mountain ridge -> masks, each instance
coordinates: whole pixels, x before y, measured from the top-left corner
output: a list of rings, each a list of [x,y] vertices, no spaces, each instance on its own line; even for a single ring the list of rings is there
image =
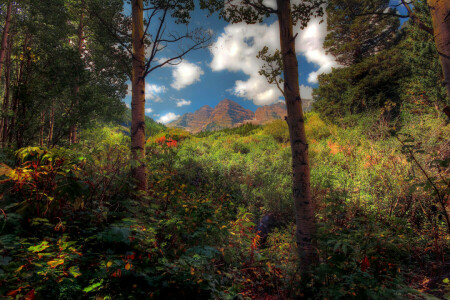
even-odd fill
[[[287,114],[286,106],[284,102],[278,102],[274,104],[258,107],[255,112],[248,109],[246,109],[236,102],[226,98],[221,101],[213,108],[208,105],[203,106],[194,112],[190,112],[183,115],[178,119],[167,124],[168,127],[182,128],[193,133],[197,133],[203,131],[220,130],[220,129],[236,127],[245,123],[250,123],[260,125],[265,124],[276,119],[283,119]],[[310,109],[313,100],[305,99],[301,99],[304,103],[303,107],[306,111]]]

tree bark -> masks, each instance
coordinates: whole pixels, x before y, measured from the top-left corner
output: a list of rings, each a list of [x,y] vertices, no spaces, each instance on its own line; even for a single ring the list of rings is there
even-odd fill
[[[444,86],[446,87],[447,93],[448,98],[450,99],[450,0],[428,0],[428,4],[431,13],[432,19],[434,38],[437,50],[439,54],[442,69],[444,77]]]
[[[39,144],[42,148],[44,145],[44,137],[45,119],[45,115],[46,115],[45,111],[42,111],[41,114],[41,123],[39,137]]]
[[[132,175],[136,182],[139,191],[147,191],[147,177],[145,161],[145,54],[144,35],[143,12],[143,0],[132,0],[132,44],[133,48],[132,55],[132,97],[131,108],[132,112],[131,131],[131,146],[132,158],[134,161],[132,169]]]
[[[49,120],[49,132],[47,140],[47,147],[50,148],[52,144],[53,140],[53,136],[54,122],[54,104],[52,100],[51,107],[50,115]]]
[[[12,141],[15,133],[17,138],[17,135],[16,120],[18,116],[19,110],[20,101],[19,96],[19,87],[20,89],[23,82],[24,73],[25,65],[25,55],[28,44],[31,38],[29,34],[26,34],[25,37],[22,52],[24,58],[20,62],[20,68],[18,65],[17,80],[15,84],[16,86],[15,92],[13,94],[13,100],[11,106],[12,115],[9,126],[8,133],[9,136],[8,141],[10,145],[14,142]]]
[[[0,53],[0,77],[1,79],[3,67],[7,49],[7,45],[9,30],[11,20],[12,2],[11,0],[8,3],[7,12],[4,29],[3,31],[2,38]]]
[[[1,132],[1,145],[3,149],[7,146],[8,128],[8,115],[10,108],[9,99],[10,101],[10,96],[11,74],[11,61],[12,47],[13,39],[12,34],[9,38],[8,47],[8,51],[6,59],[5,82],[5,90],[4,101],[2,107],[2,111],[3,115],[0,128]]]
[[[318,257],[315,245],[315,238],[316,230],[314,210],[310,187],[310,173],[308,157],[308,145],[306,139],[303,114],[299,86],[298,63],[295,48],[295,38],[293,35],[293,30],[290,0],[277,0],[279,28],[280,32],[280,41],[283,64],[284,84],[285,99],[287,107],[287,121],[289,130],[291,147],[293,175],[293,195],[295,207],[296,225],[296,239],[302,272],[307,272],[309,268],[316,263]]]

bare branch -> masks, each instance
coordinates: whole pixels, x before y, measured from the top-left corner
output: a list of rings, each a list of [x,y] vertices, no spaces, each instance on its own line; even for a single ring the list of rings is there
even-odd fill
[[[265,5],[261,2],[258,2],[256,3],[251,0],[243,0],[244,4],[250,5],[252,7],[259,11],[260,11],[271,14],[277,14],[278,11],[269,7]]]
[[[198,41],[193,45],[187,49],[185,50],[180,54],[176,56],[166,60],[163,62],[153,67],[146,71],[144,76],[148,75],[150,73],[156,69],[160,68],[168,64],[171,65],[175,65],[181,63],[182,58],[188,53],[194,50],[196,50],[201,49],[205,47],[205,43],[209,41],[210,39],[211,38],[206,38],[208,39]],[[176,60],[181,60],[177,63],[174,63],[174,61],[178,61]]]

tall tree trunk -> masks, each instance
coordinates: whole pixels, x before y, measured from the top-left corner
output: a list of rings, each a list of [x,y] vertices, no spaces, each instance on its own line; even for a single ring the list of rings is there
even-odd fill
[[[49,121],[49,132],[47,140],[47,147],[50,148],[52,144],[53,140],[53,136],[54,120],[54,104],[52,100],[51,107]]]
[[[41,113],[41,123],[39,137],[39,144],[42,148],[44,145],[44,135],[45,121],[45,117],[46,113],[44,109]]]
[[[81,58],[83,54],[83,50],[84,32],[83,33],[84,25],[83,23],[84,19],[84,9],[85,1],[81,0],[81,8],[80,19],[78,29],[78,52]],[[70,127],[70,143],[73,144],[77,143],[77,124],[75,124]],[[80,89],[79,82],[80,78],[76,78],[77,82],[75,88],[74,86],[75,107],[77,107],[79,103],[79,99],[78,98]]]
[[[293,194],[297,227],[296,232],[296,240],[299,253],[302,272],[306,272],[309,268],[317,262],[318,257],[315,245],[315,238],[316,230],[314,210],[310,187],[310,173],[308,157],[308,145],[306,139],[302,106],[299,87],[298,62],[296,57],[295,44],[295,39],[293,35],[293,30],[290,0],[277,0],[278,17],[280,33],[280,41],[283,64],[284,84],[284,91],[287,108],[287,121],[289,130],[291,147],[293,175]]]
[[[8,3],[7,12],[4,29],[3,29],[1,46],[0,53],[0,79],[2,76],[2,71],[7,49],[7,45],[9,30],[11,20],[12,2],[11,0]]]
[[[8,130],[8,116],[10,108],[9,99],[10,101],[10,96],[11,74],[11,58],[13,38],[11,34],[9,37],[8,47],[8,51],[6,59],[5,84],[5,92],[4,99],[2,107],[2,114],[3,114],[0,128],[1,132],[1,144],[2,148],[5,148],[7,144]]]
[[[448,98],[450,99],[450,0],[428,0],[428,4],[431,12],[433,28],[434,38],[437,50],[439,54],[444,77],[444,84],[446,88]]]
[[[16,125],[16,121],[20,102],[19,95],[19,90],[23,81],[25,64],[25,58],[20,63],[20,67],[18,67],[16,86],[15,92],[13,94],[13,100],[11,104],[12,115],[11,120],[8,131],[9,137],[9,144],[12,145],[14,133],[17,131]],[[23,47],[23,54],[25,57],[26,50],[30,39],[30,35],[28,33],[25,37]]]
[[[145,162],[145,54],[144,35],[143,12],[143,0],[132,0],[132,43],[133,47],[132,70],[132,97],[131,108],[132,112],[131,131],[131,146],[132,158],[136,164],[133,164],[132,175],[136,181],[138,189],[142,191],[147,191],[147,176]]]

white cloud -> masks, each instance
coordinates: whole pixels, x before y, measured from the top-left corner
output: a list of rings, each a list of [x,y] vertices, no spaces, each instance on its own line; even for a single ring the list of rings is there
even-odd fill
[[[309,86],[303,85],[301,85],[300,88],[300,94],[302,99],[312,99],[312,96],[313,88]]]
[[[179,90],[196,82],[200,80],[200,76],[204,74],[204,71],[199,66],[184,60],[180,64],[173,66],[172,77],[173,75],[173,83],[170,85],[175,89]]]
[[[162,85],[161,85],[146,83],[145,86],[145,99],[147,100],[151,100],[154,102],[161,102],[164,100],[158,95],[166,92],[166,87]],[[131,96],[132,94],[132,88],[130,83],[127,90],[127,94]]]
[[[127,103],[125,103],[125,104],[127,108],[131,108],[131,105]]]
[[[152,108],[146,108],[145,111],[145,113],[151,113],[153,111]]]
[[[151,100],[154,102],[161,102],[163,101],[161,97],[159,95],[166,92],[166,87],[162,85],[158,85],[154,84],[146,83],[145,88],[145,99],[147,100]]]
[[[175,114],[171,112],[168,113],[162,116],[158,119],[158,122],[163,123],[165,124],[173,121],[179,118],[180,116]]]
[[[191,104],[191,101],[190,100],[180,99],[176,99],[176,103],[177,107],[187,106]]]
[[[213,56],[210,66],[213,71],[221,71],[226,70],[236,72],[242,72],[250,77],[245,81],[240,80],[236,81],[232,91],[237,96],[251,100],[257,105],[264,105],[277,102],[282,95],[275,85],[268,84],[264,77],[260,76],[258,72],[263,64],[263,62],[255,57],[264,46],[268,46],[272,52],[279,47],[279,32],[278,21],[271,24],[255,24],[251,25],[243,24],[233,24],[226,26],[224,32],[210,48],[211,53]],[[317,82],[317,75],[326,72],[330,72],[332,67],[338,66],[332,57],[326,54],[322,47],[323,41],[326,34],[326,23],[319,24],[321,20],[313,19],[306,29],[301,32],[298,27],[294,31],[299,33],[296,42],[296,49],[297,53],[305,56],[307,61],[317,65],[318,69],[308,75],[308,81],[312,83]],[[271,0],[265,0],[268,6],[273,7],[275,1]]]
[[[258,73],[264,62],[256,58],[257,54],[265,45],[272,49],[276,49],[278,40],[277,36],[278,32],[278,28],[274,25],[258,24],[249,25],[239,23],[226,26],[225,31],[210,48],[213,58],[210,66],[213,71],[220,71],[227,70],[236,72],[241,71],[250,77],[247,81],[237,80],[232,91],[237,96],[251,100],[258,105],[264,105],[273,103],[277,101],[281,95],[277,88],[267,83],[266,79]]]
[[[306,57],[307,61],[313,63],[319,67],[319,69],[309,74],[308,78],[308,82],[313,83],[318,83],[318,75],[331,72],[332,68],[338,66],[333,57],[333,56],[326,54],[323,48],[323,42],[327,33],[326,26],[326,22],[320,23],[320,19],[313,19],[303,31],[299,33],[299,36],[296,41],[296,51],[301,52]]]

